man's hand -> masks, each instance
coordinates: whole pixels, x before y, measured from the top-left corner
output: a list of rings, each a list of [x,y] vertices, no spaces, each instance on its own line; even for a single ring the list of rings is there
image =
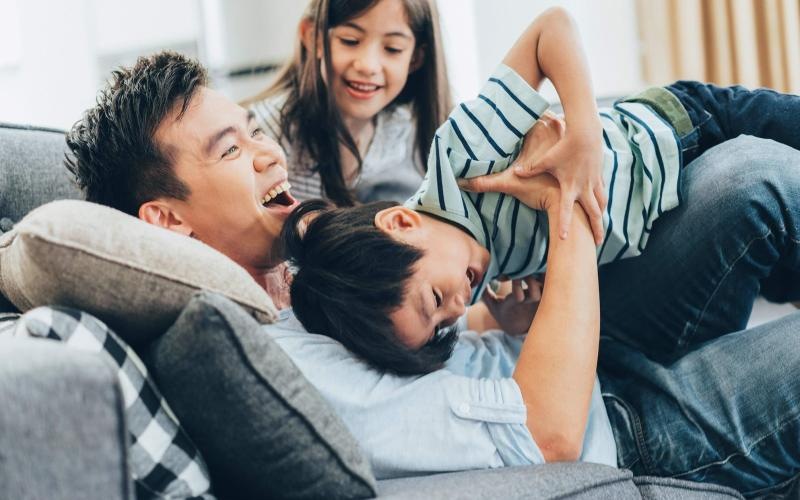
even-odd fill
[[[560,191],[557,180],[549,174],[541,174],[531,178],[517,176],[510,168],[498,173],[467,179],[458,179],[459,186],[465,190],[475,192],[502,192],[515,197],[534,210],[546,211],[560,200]]]
[[[573,202],[578,201],[588,215],[596,244],[601,245],[604,235],[602,215],[607,203],[602,175],[603,156],[602,141],[602,128],[599,122],[583,129],[565,128],[564,121],[552,114],[545,114],[526,135],[522,149],[512,170],[519,176],[524,178],[533,177],[545,172],[556,178],[561,188],[561,198],[559,235],[562,239],[566,239],[571,221]],[[558,134],[559,139],[555,145],[538,146],[537,142],[552,143],[552,138]],[[536,128],[540,123],[544,123],[545,127]]]
[[[482,298],[488,310],[502,330],[508,334],[519,335],[527,333],[538,308],[541,297],[542,283],[533,276],[517,280],[513,280],[512,285],[512,291],[503,297],[497,296],[488,288]]]

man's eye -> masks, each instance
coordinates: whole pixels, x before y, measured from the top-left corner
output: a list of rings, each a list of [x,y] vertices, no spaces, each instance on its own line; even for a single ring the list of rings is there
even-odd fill
[[[435,299],[435,303],[437,308],[441,307],[443,301],[441,295],[435,290],[433,290],[433,294]]]
[[[263,129],[259,127],[252,131],[251,136],[254,137],[258,136],[263,135]]]
[[[238,152],[238,146],[234,145],[229,148],[222,154],[222,158],[226,158],[228,156],[234,154],[237,150]]]

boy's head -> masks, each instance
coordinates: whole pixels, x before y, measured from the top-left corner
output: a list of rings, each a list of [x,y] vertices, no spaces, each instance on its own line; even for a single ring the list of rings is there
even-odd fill
[[[65,163],[90,201],[110,206],[154,224],[197,238],[229,256],[251,272],[276,264],[280,260],[272,249],[286,217],[296,203],[287,190],[286,160],[280,147],[264,134],[247,112],[221,94],[207,87],[207,73],[199,63],[174,52],[163,52],[139,59],[133,67],[117,69],[94,105],[74,126],[66,138],[70,150]]]
[[[302,204],[288,219],[282,235],[286,253],[299,268],[292,284],[292,303],[298,318],[309,331],[331,336],[378,367],[401,373],[426,373],[441,367],[451,353],[456,337],[454,329],[450,328],[464,312],[471,299],[471,288],[479,283],[489,260],[488,252],[469,235],[454,225],[390,202],[379,202],[348,208],[333,208],[324,201],[310,201]]]

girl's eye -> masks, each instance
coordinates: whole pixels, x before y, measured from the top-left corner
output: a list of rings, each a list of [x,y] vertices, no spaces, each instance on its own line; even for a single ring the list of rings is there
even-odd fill
[[[442,298],[440,294],[435,290],[433,290],[433,294],[435,299],[435,303],[437,308],[441,307],[442,303]]]
[[[234,154],[237,150],[238,152],[238,146],[234,145],[229,148],[223,153],[222,158],[226,158],[228,156]]]
[[[358,44],[358,40],[355,39],[345,38],[340,37],[340,39],[341,43],[347,46],[354,46]]]
[[[388,53],[395,54],[399,54],[403,52],[403,49],[392,47],[386,47],[386,49],[385,49]]]

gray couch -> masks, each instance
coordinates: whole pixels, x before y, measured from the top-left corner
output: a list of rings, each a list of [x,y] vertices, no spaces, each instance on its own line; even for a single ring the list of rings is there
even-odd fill
[[[67,349],[55,342],[38,339],[16,339],[0,333],[0,498],[18,499],[35,498],[129,499],[135,496],[129,472],[125,412],[115,372],[95,356]],[[725,488],[660,478],[636,478],[628,471],[593,464],[577,463],[460,472],[378,481],[376,491],[379,498],[647,498],[660,499],[709,498],[741,498],[736,492]],[[31,209],[53,199],[79,197],[79,192],[70,183],[62,163],[64,144],[63,131],[0,124],[0,230],[7,231]],[[257,492],[237,493],[237,478],[227,474],[217,474],[215,469],[224,467],[199,435],[194,437],[210,468],[213,489],[218,496],[261,497]],[[174,407],[178,418],[191,417],[186,406],[172,403],[170,388],[163,393]],[[0,314],[17,312],[13,306],[0,294]],[[0,316],[0,326],[12,324],[13,316]],[[145,359],[157,362],[164,353],[152,352]],[[353,496],[351,491],[335,491],[337,497]],[[272,491],[273,496],[285,496],[280,492]],[[187,426],[190,436],[194,430]]]

